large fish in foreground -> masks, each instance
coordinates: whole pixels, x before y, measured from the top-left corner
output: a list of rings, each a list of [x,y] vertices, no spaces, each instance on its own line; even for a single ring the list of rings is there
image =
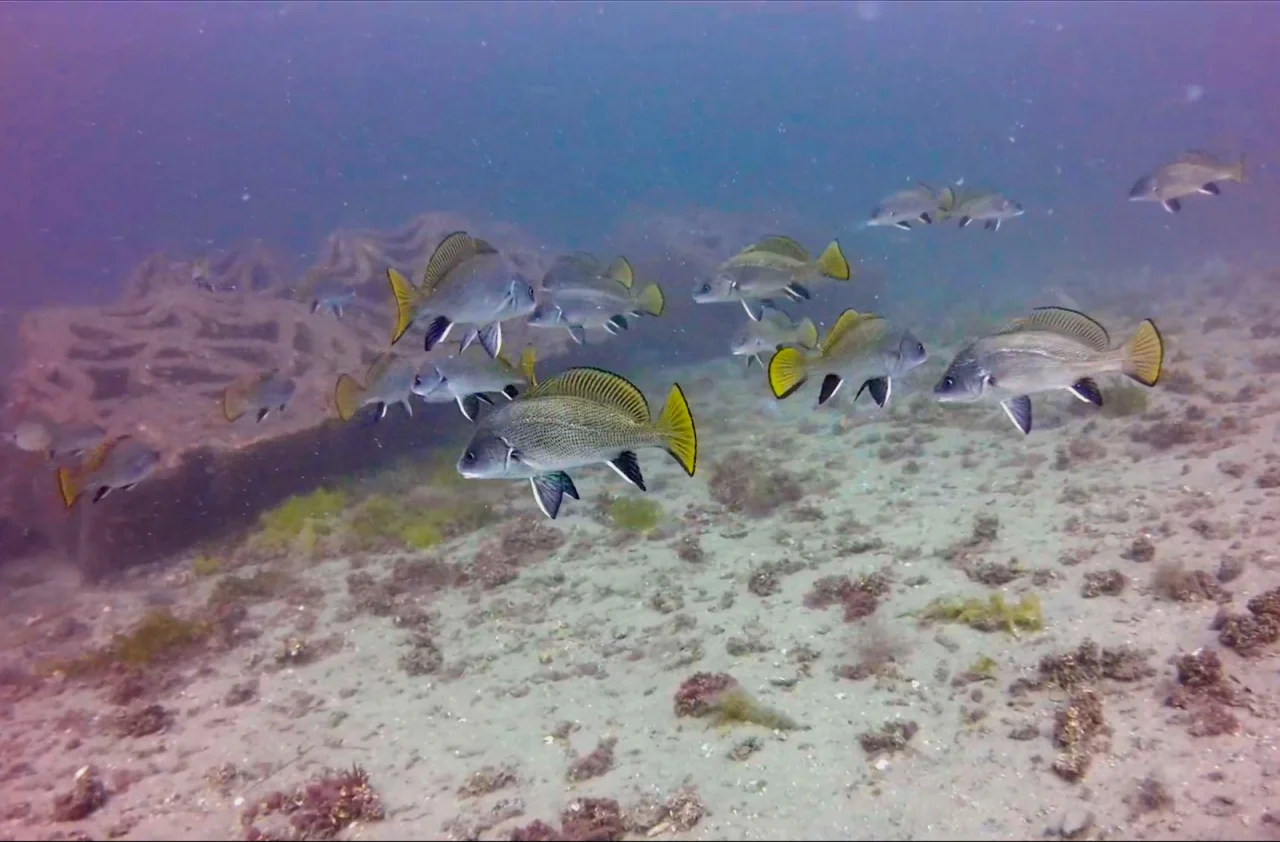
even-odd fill
[[[780,349],[771,359],[767,368],[770,387],[776,398],[783,399],[791,395],[806,382],[811,372],[826,372],[818,395],[818,405],[826,404],[848,379],[860,383],[855,402],[864,390],[870,393],[878,406],[883,407],[891,395],[891,378],[901,375],[925,362],[927,354],[923,344],[907,330],[893,328],[882,316],[847,310],[840,315],[815,352],[793,347]]]
[[[429,261],[421,284],[415,287],[396,269],[386,270],[396,304],[396,322],[390,344],[396,344],[413,323],[424,315],[434,316],[427,329],[424,348],[428,351],[446,339],[456,324],[471,325],[462,342],[463,350],[477,339],[492,358],[501,352],[503,321],[528,315],[535,307],[535,293],[532,285],[490,244],[460,231],[447,236],[436,248]]]
[[[697,438],[694,420],[679,384],[673,384],[659,417],[652,420],[648,404],[640,389],[618,375],[597,368],[574,368],[534,386],[522,397],[496,409],[481,420],[456,467],[463,477],[482,479],[529,479],[539,507],[548,518],[556,518],[565,494],[579,500],[579,494],[567,471],[605,462],[627,481],[642,490],[646,490],[636,451],[643,448],[662,448],[672,455],[689,476],[695,475],[697,460]]]
[[[428,362],[418,373],[411,390],[429,404],[456,401],[461,411],[469,422],[476,419],[481,401],[493,405],[488,393],[500,393],[510,401],[518,396],[518,387],[535,384],[535,353],[533,347],[527,347],[517,363],[513,363],[503,354],[494,360],[479,350],[472,350],[444,359]]]
[[[1031,394],[1059,389],[1070,391],[1075,397],[1100,407],[1104,399],[1093,377],[1110,372],[1121,373],[1146,386],[1155,386],[1160,377],[1164,353],[1163,340],[1153,320],[1143,320],[1132,337],[1122,345],[1113,348],[1107,330],[1089,316],[1067,308],[1049,307],[1034,309],[1029,317],[1015,319],[995,334],[979,339],[958,353],[932,391],[939,402],[974,402],[986,399],[997,400],[1010,419],[1026,435],[1032,428]]]
[[[375,421],[382,420],[390,405],[399,403],[410,417],[413,413],[410,399],[418,371],[416,363],[391,352],[384,352],[368,368],[363,385],[350,375],[343,373],[337,380],[334,393],[334,403],[340,418],[348,422],[362,407],[372,404],[376,405]]]
[[[252,412],[257,422],[263,421],[272,410],[283,412],[296,391],[296,384],[293,379],[281,376],[275,371],[260,374],[250,379],[230,385],[224,390],[221,404],[224,418],[229,422],[234,422],[247,413]]]
[[[762,354],[771,353],[783,346],[795,344],[811,350],[818,348],[819,338],[817,328],[808,317],[798,322],[771,302],[761,302],[761,318],[755,322],[750,320],[730,339],[730,352],[735,356],[745,356],[748,369],[753,361],[763,366]]]
[[[1218,182],[1231,181],[1243,184],[1245,180],[1245,164],[1243,155],[1236,164],[1227,164],[1207,152],[1193,150],[1184,153],[1172,162],[1139,179],[1129,191],[1129,201],[1159,201],[1166,211],[1177,214],[1181,209],[1181,198],[1193,195],[1219,195],[1221,191]]]
[[[741,302],[751,320],[759,320],[761,313],[760,300],[784,294],[793,300],[810,299],[811,294],[806,284],[824,278],[848,282],[852,277],[852,271],[838,241],[833,240],[815,261],[806,249],[788,237],[771,236],[745,248],[719,266],[712,278],[695,289],[693,299],[697,303]]]
[[[151,474],[161,462],[159,451],[139,439],[125,435],[105,442],[89,455],[82,466],[74,470],[65,466],[57,469],[56,476],[59,491],[65,506],[70,509],[81,496],[89,490],[93,491],[92,502],[96,503],[114,489],[129,490]]]

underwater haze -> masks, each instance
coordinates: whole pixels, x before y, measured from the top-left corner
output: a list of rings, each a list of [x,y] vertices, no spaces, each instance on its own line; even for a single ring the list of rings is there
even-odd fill
[[[1264,2],[13,2],[0,5],[0,839],[1280,839],[1275,779],[1280,709],[1280,261],[1274,222],[1280,215],[1280,3]]]

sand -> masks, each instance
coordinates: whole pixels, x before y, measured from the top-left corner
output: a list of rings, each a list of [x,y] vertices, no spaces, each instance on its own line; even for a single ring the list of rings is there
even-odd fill
[[[1277,642],[1245,657],[1222,645],[1212,620],[1277,585],[1278,374],[1263,372],[1275,342],[1258,307],[1206,331],[1207,305],[1192,300],[1157,315],[1170,347],[1168,369],[1145,414],[1109,418],[1063,394],[1035,398],[1037,428],[1024,439],[995,407],[939,410],[920,398],[954,347],[934,349],[930,365],[898,385],[887,411],[865,400],[815,413],[812,386],[781,405],[769,399],[760,370],[727,360],[653,374],[639,382],[656,404],[673,378],[684,384],[700,422],[702,464],[692,480],[661,452],[642,452],[640,461],[665,520],[651,536],[618,531],[594,511],[600,494],[629,492],[611,470],[587,469],[575,476],[583,501],[569,501],[554,525],[540,519],[523,483],[506,490],[507,520],[439,550],[272,562],[306,586],[251,606],[230,649],[201,650],[168,668],[176,686],[150,689],[123,706],[110,702],[112,683],[29,676],[39,664],[109,638],[150,608],[201,606],[221,575],[197,576],[188,557],[85,590],[71,570],[44,559],[5,567],[1,834],[6,838],[243,839],[243,811],[277,789],[291,792],[327,768],[363,767],[386,815],[341,830],[348,839],[504,838],[538,818],[558,827],[562,811],[578,798],[615,798],[633,820],[631,838],[780,839],[1278,838]],[[525,557],[514,578],[496,586],[410,587],[382,617],[356,607],[347,582],[354,571],[385,580],[396,564],[431,558],[466,564],[487,545],[535,526],[564,534],[559,547]],[[745,691],[806,727],[788,732],[676,716],[672,699],[683,681],[697,671],[731,674]],[[1043,630],[987,631],[917,617],[933,599],[994,594],[1013,604],[1032,592],[1042,601]],[[730,512],[712,498],[714,478],[736,465],[789,473],[801,498],[762,512]],[[1056,774],[1055,717],[1071,702],[1099,700],[1105,723],[1078,748],[1092,758],[1080,781]],[[1129,671],[1064,688],[1042,679],[1040,659],[1073,651],[1086,641],[1127,653]],[[840,606],[809,608],[804,597],[821,577],[879,574],[890,584],[871,615],[845,623]],[[1217,702],[1177,686],[1176,657],[1216,652],[1228,676]],[[79,821],[54,822],[54,802],[85,766],[104,783],[105,803]],[[117,717],[154,703],[171,713],[151,735],[119,736]],[[428,674],[408,675],[400,659],[425,630],[440,653]],[[905,746],[870,754],[859,737],[888,723],[911,724]],[[613,764],[597,777],[568,781],[570,766],[604,742]],[[1116,570],[1128,583],[1118,594],[1083,598],[1087,574]],[[996,587],[973,580],[981,564],[1013,561],[1012,580]],[[1142,441],[1164,421],[1184,424],[1177,443]],[[497,790],[473,796],[458,792],[485,769]],[[267,835],[288,825],[278,814],[256,822]],[[1147,535],[1155,552],[1139,561],[1133,543]],[[242,682],[257,682],[247,701],[228,696]],[[286,658],[290,637],[306,642],[301,658]],[[986,657],[988,674],[964,675]],[[969,545],[980,517],[986,536]],[[676,798],[674,814],[653,806]]]

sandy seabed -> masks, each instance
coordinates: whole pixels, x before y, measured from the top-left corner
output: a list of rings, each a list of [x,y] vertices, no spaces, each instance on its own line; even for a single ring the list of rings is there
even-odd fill
[[[954,348],[934,350],[930,366],[897,385],[888,410],[862,404],[814,412],[813,384],[782,405],[769,398],[761,372],[727,360],[653,375],[640,383],[655,404],[673,379],[684,384],[700,426],[702,463],[694,480],[657,451],[640,458],[665,521],[649,535],[612,527],[595,501],[628,490],[608,469],[576,475],[583,501],[569,501],[555,523],[540,519],[524,484],[510,486],[505,521],[429,552],[276,562],[301,584],[280,596],[252,601],[221,642],[150,673],[86,681],[41,673],[50,657],[107,641],[147,611],[204,605],[219,576],[195,576],[189,557],[89,590],[70,571],[39,560],[5,568],[0,834],[7,838],[338,838],[1007,839],[1051,838],[1280,839],[1277,605],[1280,515],[1280,361],[1265,316],[1207,318],[1198,304],[1156,315],[1170,349],[1164,381],[1130,414],[1094,411],[1065,394],[1036,397],[1036,429],[1024,439],[997,408],[939,408],[921,395]],[[677,715],[676,696],[694,674],[704,686],[728,682],[778,714],[777,728]],[[991,597],[1011,606],[1038,597],[1044,625],[922,620],[933,600]],[[1103,393],[1133,397],[1117,378],[1105,380]]]

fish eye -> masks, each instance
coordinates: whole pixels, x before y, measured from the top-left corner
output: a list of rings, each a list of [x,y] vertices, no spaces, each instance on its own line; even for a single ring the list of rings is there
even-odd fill
[[[474,462],[476,458],[474,451],[468,449],[463,456],[464,461],[469,462]]]
[[[709,293],[711,290],[711,283],[704,283],[700,288],[699,292],[704,293]]]
[[[985,385],[989,387],[994,387],[998,384],[996,380],[992,375],[987,375],[984,379]]]
[[[915,349],[917,354],[923,354],[925,351],[923,344],[917,341]]]
[[[952,376],[948,375],[943,378],[942,382],[943,388],[951,388],[955,386],[955,380]]]
[[[530,283],[526,285],[526,290],[528,294],[531,298],[535,296],[535,292],[533,287]]]

